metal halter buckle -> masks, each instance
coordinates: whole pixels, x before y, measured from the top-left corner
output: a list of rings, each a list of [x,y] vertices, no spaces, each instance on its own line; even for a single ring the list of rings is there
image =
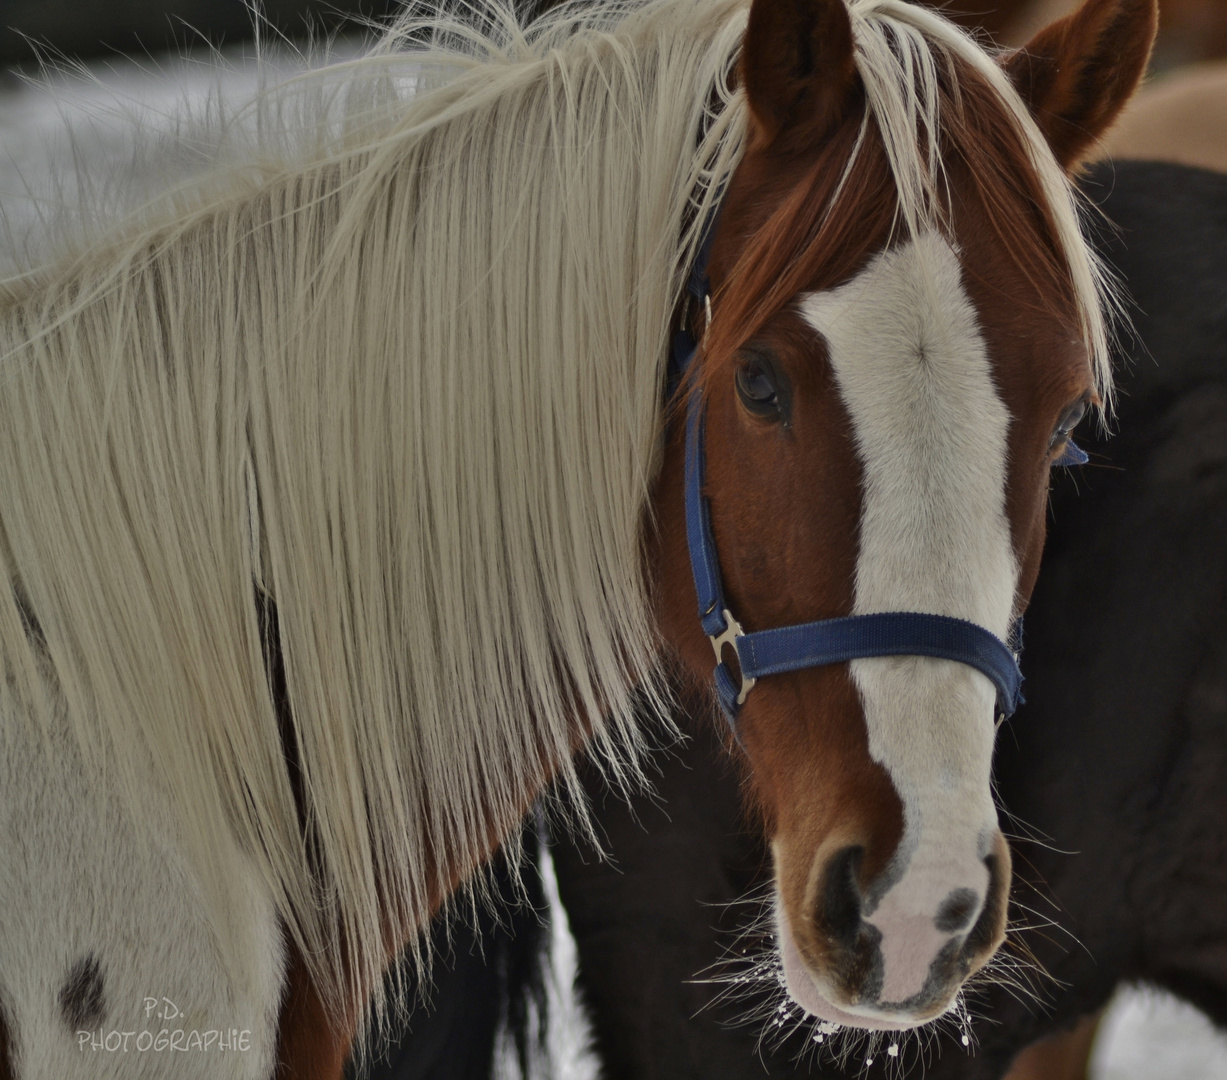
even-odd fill
[[[738,661],[738,668],[741,675],[741,686],[736,702],[738,706],[743,705],[749,691],[753,688],[757,680],[744,674],[743,662],[736,642],[738,638],[744,637],[745,633],[740,623],[734,617],[726,607],[722,612],[725,622],[725,630],[717,636],[709,636],[709,641],[714,649],[717,664],[723,664],[722,650],[727,645],[732,647]]]

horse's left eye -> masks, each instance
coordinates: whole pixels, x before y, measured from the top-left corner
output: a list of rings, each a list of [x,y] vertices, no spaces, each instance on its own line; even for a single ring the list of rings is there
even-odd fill
[[[745,356],[736,373],[735,381],[738,394],[745,408],[754,415],[766,418],[779,418],[781,414],[781,396],[779,382],[773,367],[770,362],[761,357],[751,354]]]
[[[1057,449],[1062,443],[1068,440],[1073,431],[1084,417],[1087,411],[1087,402],[1084,398],[1068,408],[1059,421],[1053,433],[1049,446],[1050,451]]]
[[[1088,406],[1087,399],[1083,398],[1065,410],[1057,424],[1050,441],[1048,450],[1053,467],[1063,467],[1085,464],[1088,459],[1087,454],[1072,441],[1071,434],[1086,414]]]

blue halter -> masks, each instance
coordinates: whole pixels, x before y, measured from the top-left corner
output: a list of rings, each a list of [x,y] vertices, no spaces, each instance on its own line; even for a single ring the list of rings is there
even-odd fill
[[[969,621],[935,614],[896,612],[850,616],[746,633],[728,608],[722,590],[719,563],[711,530],[708,501],[703,494],[705,467],[705,408],[698,389],[690,390],[686,407],[685,502],[687,539],[701,625],[716,653],[715,686],[719,703],[734,732],[737,713],[759,677],[875,656],[926,656],[960,662],[978,670],[991,680],[997,690],[997,708],[1002,717],[1011,716],[1022,699],[1022,676],[1015,652],[991,632]],[[710,320],[710,285],[707,268],[714,225],[710,221],[687,284],[688,295],[706,308]],[[673,381],[681,383],[699,345],[693,331],[684,327],[674,336],[671,359]],[[726,645],[736,653],[741,676],[739,685],[723,658]]]

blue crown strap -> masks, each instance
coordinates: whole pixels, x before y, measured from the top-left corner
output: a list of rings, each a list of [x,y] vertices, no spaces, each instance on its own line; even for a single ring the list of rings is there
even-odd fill
[[[705,479],[704,408],[699,393],[691,392],[687,412],[685,469],[685,500],[687,540],[698,605],[699,618],[705,634],[714,638],[726,630],[722,589],[707,500],[702,493]]]
[[[753,678],[863,658],[883,656],[923,656],[961,662],[983,673],[996,686],[998,710],[1009,717],[1021,700],[1022,677],[1014,653],[992,633],[975,623],[947,616],[910,612],[892,612],[830,619],[744,634],[734,641],[744,677]]]
[[[667,370],[667,393],[670,400],[674,397],[676,391],[697,350],[697,342],[692,331],[688,326],[675,332],[672,341],[669,364]]]
[[[702,305],[708,302],[711,289],[707,268],[722,204],[717,201],[709,212],[704,225],[695,260],[686,279],[686,296]],[[692,323],[683,316],[683,326],[674,337],[669,360],[671,393],[687,370],[697,350],[698,340]]]

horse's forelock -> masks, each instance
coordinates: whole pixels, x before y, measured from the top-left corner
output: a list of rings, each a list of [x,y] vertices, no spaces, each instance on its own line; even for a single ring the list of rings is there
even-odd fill
[[[1111,402],[1111,380],[1104,312],[1116,306],[1113,290],[1079,229],[1077,197],[1012,87],[992,59],[966,33],[932,13],[890,0],[868,0],[850,4],[857,41],[857,63],[863,90],[856,105],[793,178],[792,187],[764,220],[754,220],[752,208],[741,222],[722,217],[721,228],[750,238],[735,257],[720,263],[711,330],[705,341],[705,380],[725,365],[736,350],[801,293],[825,290],[852,278],[883,247],[929,229],[953,234],[950,212],[968,198],[982,205],[1002,258],[1013,262],[1033,286],[1037,316],[1076,320],[1091,356],[1101,401]]]

